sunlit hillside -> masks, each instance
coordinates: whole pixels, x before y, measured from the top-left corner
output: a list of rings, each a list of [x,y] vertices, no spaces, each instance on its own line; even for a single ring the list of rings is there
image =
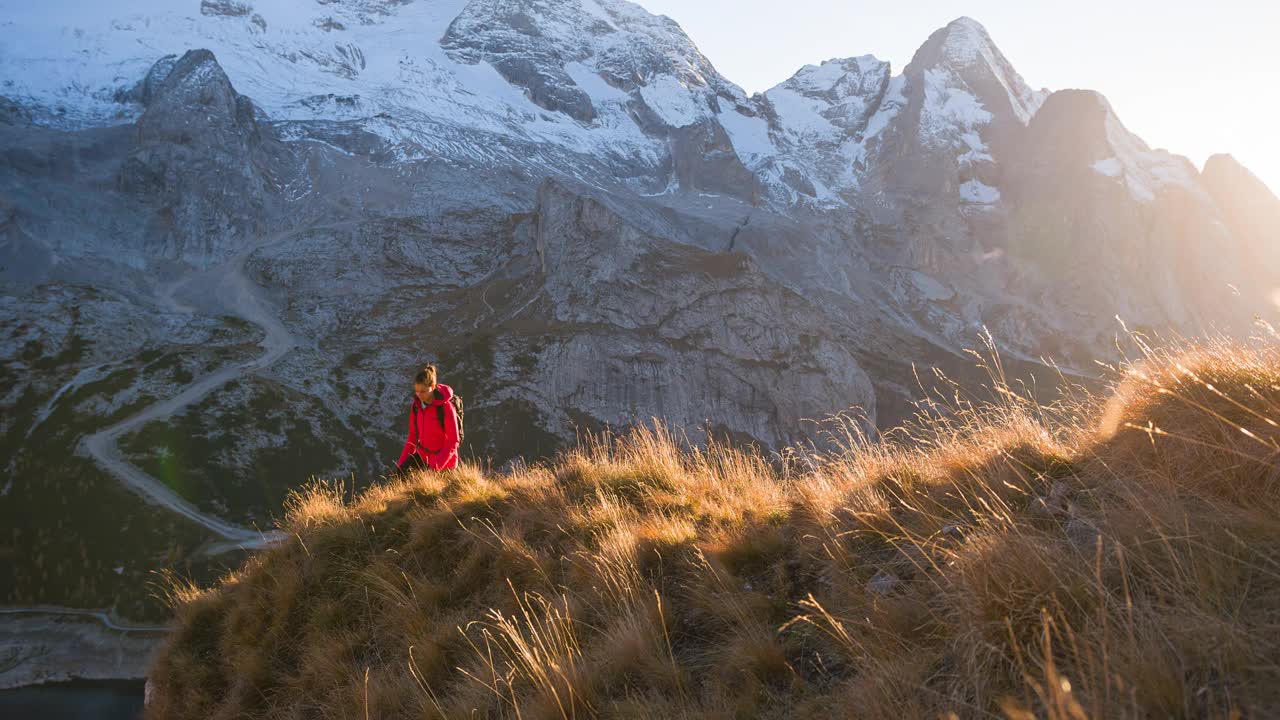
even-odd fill
[[[497,476],[475,467],[381,484],[352,499],[338,485],[318,485],[294,497],[281,524],[289,537],[210,589],[171,584],[178,627],[153,664],[151,718],[288,717],[728,718],[733,717],[1264,717],[1280,707],[1280,350],[1273,341],[1250,346],[1221,343],[1147,356],[1116,372],[1116,388],[1105,395],[1071,394],[1049,408],[1024,400],[992,360],[993,381],[1006,399],[997,405],[970,403],[956,387],[913,426],[872,442],[832,424],[843,450],[765,455],[724,445],[693,449],[660,427],[589,441],[549,463]]]

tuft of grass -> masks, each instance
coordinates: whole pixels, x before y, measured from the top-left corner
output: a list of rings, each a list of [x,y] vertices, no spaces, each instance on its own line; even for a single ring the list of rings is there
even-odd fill
[[[171,586],[177,626],[153,662],[151,717],[829,718],[833,717],[1104,718],[1271,716],[1280,709],[1280,354],[1276,345],[1214,342],[1173,351],[1150,351],[1119,371],[1114,391],[1102,397],[1071,390],[1058,404],[1038,405],[1004,377],[996,355],[986,360],[997,402],[983,402],[946,383],[913,423],[872,441],[856,417],[829,422],[827,447],[795,447],[774,457],[720,442],[697,448],[658,422],[617,436],[591,436],[549,461],[496,475],[468,465],[449,472],[406,474],[357,494],[341,484],[314,484],[290,497],[281,525],[290,539],[257,555],[212,587]]]

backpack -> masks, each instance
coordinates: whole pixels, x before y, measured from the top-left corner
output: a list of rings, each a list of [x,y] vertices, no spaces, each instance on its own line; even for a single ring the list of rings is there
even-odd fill
[[[460,449],[464,438],[464,404],[460,395],[455,392],[450,401],[454,408],[457,421],[458,440]],[[445,429],[445,413],[442,404],[437,409],[438,418],[442,428]]]

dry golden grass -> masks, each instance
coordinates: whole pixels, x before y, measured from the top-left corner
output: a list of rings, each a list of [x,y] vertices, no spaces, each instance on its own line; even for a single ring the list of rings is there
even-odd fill
[[[1000,404],[972,404],[955,388],[941,411],[872,443],[847,422],[830,426],[837,450],[796,450],[774,458],[721,444],[692,449],[659,425],[615,438],[592,438],[552,462],[497,477],[471,467],[389,481],[347,501],[340,486],[318,484],[292,497],[281,525],[290,536],[208,590],[175,583],[176,628],[153,664],[151,718],[691,718],[1000,717],[1023,718],[1270,717],[1280,712],[1280,356],[1275,345],[1213,344],[1171,353],[1152,352],[1122,372],[1115,393],[1103,399],[1080,394],[1052,407],[1040,407],[1012,391],[992,364]]]

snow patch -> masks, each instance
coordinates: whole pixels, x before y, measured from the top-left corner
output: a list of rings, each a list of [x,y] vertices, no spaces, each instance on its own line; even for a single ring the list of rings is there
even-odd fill
[[[998,190],[977,180],[969,180],[960,186],[960,195],[963,202],[974,204],[990,205],[998,202],[1001,196]]]
[[[972,94],[957,86],[962,84],[950,71],[933,68],[923,72],[924,92],[924,102],[921,114],[920,128],[923,142],[927,145],[936,148],[952,146],[967,133],[973,133],[990,122],[993,117]]]
[[[784,161],[758,171],[767,184],[792,201],[816,201],[821,204],[843,204],[841,193],[858,187],[869,153],[906,103],[903,76],[888,77],[888,65],[872,56],[866,55],[856,58],[828,61],[819,66],[806,66],[785,82],[757,97],[757,102],[766,103],[770,116],[771,138],[776,148],[771,154]],[[786,180],[793,172],[800,172],[815,188],[815,197],[797,195]],[[868,118],[869,104],[878,100],[878,104]],[[887,80],[883,95],[878,91]]]
[[[701,97],[672,75],[660,75],[641,88],[640,93],[644,101],[666,124],[676,128],[688,126],[700,120],[707,114],[708,110]]]
[[[794,75],[794,82],[801,90],[818,93],[824,93],[830,91],[848,72],[839,62],[829,61],[816,66],[811,64],[806,65]]]
[[[571,62],[563,66],[566,72],[580,88],[589,95],[594,106],[598,106],[603,103],[624,103],[631,99],[630,94],[609,84],[597,72],[580,62]]]
[[[610,27],[615,27],[613,21],[613,17],[600,3],[595,0],[587,0],[582,3],[582,8],[586,13],[594,18],[603,22]],[[611,3],[611,6],[616,5],[616,3]]]
[[[821,111],[831,106],[827,103],[784,87],[777,87],[768,91],[766,96],[773,108],[782,129],[789,134],[812,141],[831,138],[836,129],[827,118],[822,115]]]
[[[888,87],[877,111],[870,119],[864,132],[864,139],[874,137],[880,134],[897,115],[907,102],[904,92],[905,84],[905,76],[899,75],[891,79]]]
[[[975,131],[970,131],[962,134],[960,139],[969,150],[958,158],[959,162],[963,165],[970,165],[979,162],[994,162],[994,158],[989,153],[989,149],[983,141],[980,135]]]
[[[856,58],[829,60],[819,65],[806,65],[785,82],[763,94],[778,120],[778,129],[797,142],[841,141],[853,130],[863,130],[860,126],[872,109],[867,104],[876,100],[881,83],[887,79],[888,66],[873,56],[865,55]]]
[[[547,147],[546,153],[534,151],[523,161],[542,167],[562,149],[599,157],[623,157],[659,164],[668,149],[641,131],[627,111],[628,94],[606,84],[597,74],[600,59],[609,52],[621,66],[637,53],[670,51],[681,63],[692,44],[667,21],[619,0],[582,0],[582,17],[616,28],[616,32],[596,36],[580,25],[566,30],[587,44],[588,58],[565,68],[599,110],[596,122],[586,126],[563,114],[546,112],[487,63],[457,61],[437,42],[470,0],[435,0],[431,2],[298,4],[295,0],[253,0],[254,11],[263,17],[265,30],[245,18],[200,15],[200,2],[149,0],[84,5],[76,0],[49,0],[36,4],[16,4],[0,17],[0,93],[32,109],[41,124],[72,128],[133,122],[142,113],[139,104],[117,102],[161,57],[195,48],[210,49],[237,91],[251,98],[273,121],[349,120],[386,139],[393,156],[405,161],[437,156],[478,162],[510,151],[513,145]],[[659,77],[647,98],[668,123],[679,126],[706,112],[673,77]],[[342,49],[315,20],[330,17],[344,26]],[[696,89],[698,70],[689,64],[686,82]],[[359,98],[348,105],[324,100],[329,98]]]
[[[1123,167],[1118,158],[1113,156],[1099,161],[1092,164],[1092,168],[1098,173],[1107,177],[1116,178],[1120,176],[1123,171]]]
[[[717,118],[729,137],[740,160],[749,167],[763,160],[776,155],[778,151],[770,137],[768,124],[763,118],[746,116],[733,108],[718,114]]]
[[[871,116],[861,137],[842,146],[841,152],[848,160],[849,174],[853,184],[857,185],[857,173],[865,163],[869,149],[878,141],[880,136],[906,105],[907,101],[904,92],[906,77],[900,74],[891,79],[877,111]]]
[[[1141,140],[1125,128],[1112,109],[1107,106],[1106,131],[1107,139],[1114,152],[1114,156],[1095,163],[1092,169],[1110,177],[1122,178],[1130,193],[1141,202],[1151,202],[1156,199],[1158,191],[1172,187],[1196,194],[1203,194],[1194,168],[1186,159],[1161,150],[1153,151]]]
[[[947,26],[947,34],[943,50],[947,59],[951,62],[960,65],[968,64],[990,51],[990,41],[984,27],[976,21],[967,17],[962,17],[954,21]]]
[[[946,41],[943,47],[944,56],[953,67],[965,67],[980,62],[986,66],[1001,85],[1008,97],[1014,113],[1023,125],[1028,124],[1031,118],[1043,103],[1049,93],[1042,91],[1032,91],[1001,55],[983,26],[970,18],[962,17],[948,25]]]

